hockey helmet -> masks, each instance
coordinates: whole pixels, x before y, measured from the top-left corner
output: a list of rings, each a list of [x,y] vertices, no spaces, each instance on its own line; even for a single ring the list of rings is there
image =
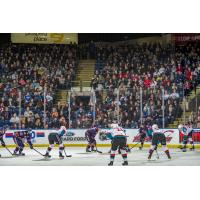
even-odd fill
[[[112,123],[110,126],[110,128],[115,129],[113,128],[118,128],[120,126],[116,123]]]
[[[181,123],[179,126],[178,124],[178,129],[181,130],[182,130],[183,126]]]
[[[153,132],[154,131],[159,129],[157,124],[153,124],[152,127]]]

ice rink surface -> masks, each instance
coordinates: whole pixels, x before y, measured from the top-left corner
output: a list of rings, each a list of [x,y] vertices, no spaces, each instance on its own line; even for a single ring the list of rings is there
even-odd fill
[[[51,153],[52,158],[48,159],[45,159],[40,155],[33,150],[26,148],[24,150],[25,156],[12,157],[6,149],[0,147],[0,153],[2,156],[0,159],[0,166],[107,166],[109,159],[109,153],[108,155],[109,148],[99,148],[99,150],[103,152],[102,154],[94,152],[92,153],[85,153],[85,147],[65,147],[66,151],[68,155],[72,155],[72,157],[66,158],[61,161],[58,157],[58,148],[53,149]],[[183,152],[179,149],[170,149],[170,151],[172,158],[171,160],[168,160],[162,149],[158,149],[159,158],[158,160],[155,151],[152,157],[152,160],[147,160],[148,153],[148,149],[138,150],[138,148],[134,148],[128,155],[129,166],[200,166],[200,150],[191,151]],[[115,158],[114,166],[121,166],[122,162],[122,156],[117,154]],[[44,154],[47,148],[35,148],[39,151]],[[13,153],[13,149],[9,149],[12,151]]]

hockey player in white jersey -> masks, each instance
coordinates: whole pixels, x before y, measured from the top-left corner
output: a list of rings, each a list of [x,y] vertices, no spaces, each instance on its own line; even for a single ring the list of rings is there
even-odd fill
[[[118,124],[111,124],[111,130],[107,131],[101,131],[99,135],[100,140],[104,140],[108,139],[112,140],[111,146],[110,159],[110,163],[107,165],[111,166],[113,165],[115,157],[116,152],[118,148],[121,150],[121,154],[124,161],[122,164],[123,165],[128,165],[127,157],[126,146],[127,136],[123,128],[119,127]]]
[[[61,126],[59,130],[51,133],[48,136],[49,144],[49,148],[48,146],[45,156],[45,157],[49,157],[50,158],[51,156],[49,154],[52,149],[54,146],[54,144],[58,144],[59,146],[59,158],[61,159],[65,158],[64,157],[62,153],[64,150],[64,146],[62,140],[62,138],[65,134],[66,136],[67,130],[65,126]]]
[[[188,141],[191,145],[191,146],[190,150],[194,150],[194,146],[193,135],[194,129],[193,131],[192,124],[190,123],[186,124],[188,125],[184,125],[180,124],[178,127],[179,133],[183,134],[183,139],[182,144],[183,142],[183,147],[181,147],[182,151],[185,152],[187,151],[187,145]]]
[[[166,138],[163,132],[160,130],[159,129],[157,124],[154,124],[152,127],[153,132],[152,141],[151,147],[149,151],[148,159],[150,160],[154,151],[154,149],[155,151],[159,143],[162,145],[163,149],[166,154],[169,160],[170,158],[171,160],[171,157],[168,149],[166,145]]]

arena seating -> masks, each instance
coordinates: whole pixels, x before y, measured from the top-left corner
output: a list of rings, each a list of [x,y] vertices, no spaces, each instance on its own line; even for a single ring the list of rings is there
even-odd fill
[[[29,127],[43,128],[44,112],[44,88],[47,87],[46,96],[46,116],[47,124],[45,128],[54,127],[60,116],[60,114],[58,115],[59,108],[54,106],[55,95],[56,89],[70,89],[72,81],[75,77],[75,72],[77,65],[77,45],[37,45],[9,44],[0,48],[0,76],[1,74],[0,89],[1,94],[0,103],[0,125],[8,124],[13,128],[19,128],[19,92],[21,92],[21,120],[22,128]]]
[[[163,46],[159,44],[145,44],[141,45],[134,45],[111,47],[113,46],[97,48],[97,62],[96,67],[97,71],[93,80],[93,86],[95,89],[102,88],[106,89],[106,97],[102,99],[99,109],[105,107],[102,113],[97,114],[97,118],[101,121],[102,117],[106,123],[106,124],[116,118],[117,113],[116,106],[116,101],[117,97],[114,93],[115,88],[119,88],[120,92],[119,99],[120,109],[119,116],[122,126],[128,128],[135,128],[139,126],[140,122],[140,88],[142,88],[143,97],[142,104],[142,108],[143,122],[150,123],[156,123],[162,127],[162,89],[164,89],[165,119],[165,126],[174,121],[176,117],[180,116],[183,110],[180,106],[184,95],[188,95],[193,88],[200,83],[199,73],[200,75],[199,54],[199,48],[198,44],[194,45],[190,44],[186,46],[177,46],[175,47],[171,45]]]
[[[183,111],[180,105],[184,96],[200,83],[200,78],[199,45],[176,46],[170,45],[163,46],[159,44],[134,44],[136,45],[100,46],[96,47],[94,56],[96,59],[96,71],[92,80],[91,86],[96,92],[96,111],[95,113],[96,121],[102,128],[107,127],[109,123],[118,118],[122,126],[126,128],[138,128],[141,118],[141,101],[142,103],[142,121],[148,123],[156,123],[162,127],[162,92],[164,89],[165,119],[165,126],[173,122],[175,118],[180,117]],[[51,128],[56,127],[60,118],[63,117],[68,121],[68,102],[64,105],[55,102],[57,89],[68,90],[73,86],[72,81],[75,80],[78,63],[78,56],[87,55],[87,49],[79,48],[75,45],[39,45],[9,44],[0,48],[0,73],[1,77],[0,84],[0,126],[7,124],[13,128],[19,128],[19,91],[21,91],[22,102],[21,103],[21,122],[22,128],[32,127],[35,128],[43,128],[44,117],[44,88],[47,87],[46,106],[46,125],[44,128]],[[92,102],[89,103],[78,101],[76,96],[71,95],[71,127],[76,128],[87,128],[91,126],[93,122],[93,111]],[[194,120],[199,122],[199,110]],[[142,90],[142,102],[141,99],[141,88]]]

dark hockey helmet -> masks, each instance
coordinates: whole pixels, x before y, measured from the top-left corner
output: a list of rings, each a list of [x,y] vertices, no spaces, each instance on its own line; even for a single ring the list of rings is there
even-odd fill
[[[4,129],[8,129],[10,127],[8,125],[4,125],[3,127]]]
[[[95,124],[91,127],[94,128],[97,130],[95,131],[99,131],[99,127],[98,124]]]

